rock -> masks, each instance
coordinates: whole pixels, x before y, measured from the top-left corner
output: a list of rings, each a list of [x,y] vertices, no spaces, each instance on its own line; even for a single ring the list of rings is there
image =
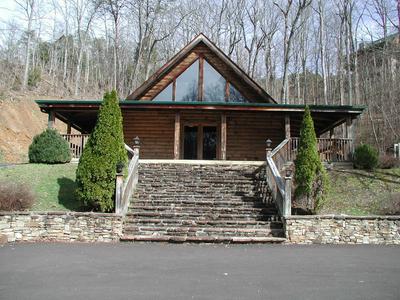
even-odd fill
[[[5,245],[8,241],[8,239],[6,235],[0,234],[0,246],[1,246]]]

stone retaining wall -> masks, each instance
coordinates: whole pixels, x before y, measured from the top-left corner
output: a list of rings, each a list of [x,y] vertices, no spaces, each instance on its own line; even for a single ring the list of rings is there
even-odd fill
[[[286,218],[284,223],[286,236],[289,243],[300,244],[392,244],[400,245],[400,216],[349,216],[317,215],[315,216],[291,216]]]
[[[107,242],[118,241],[122,233],[122,216],[114,214],[94,213],[68,212],[0,212],[0,236],[6,236],[8,242],[25,241],[44,241],[67,242],[73,242],[77,241],[84,242]]]

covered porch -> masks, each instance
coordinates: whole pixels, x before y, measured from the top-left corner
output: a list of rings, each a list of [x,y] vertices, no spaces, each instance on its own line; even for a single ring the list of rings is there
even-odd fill
[[[214,103],[178,102],[170,103],[159,101],[124,101],[120,104],[123,116],[124,133],[126,144],[131,146],[134,137],[138,136],[141,141],[141,159],[206,160],[265,161],[265,139],[271,139],[273,149],[284,140],[288,140],[285,153],[287,161],[293,161],[297,153],[299,132],[305,106],[297,105],[246,103],[237,104],[225,103]],[[336,107],[328,106],[310,106],[318,140],[318,146],[322,161],[330,162],[350,162],[353,149],[353,122],[362,111],[363,107],[341,106]],[[63,101],[39,100],[38,102],[43,112],[49,113],[49,127],[52,127],[56,117],[68,124],[67,134],[62,134],[69,143],[74,157],[79,158],[87,139],[95,124],[98,110],[101,101]],[[341,126],[345,128],[342,137],[335,136],[335,128]],[[79,133],[71,133],[72,127]]]

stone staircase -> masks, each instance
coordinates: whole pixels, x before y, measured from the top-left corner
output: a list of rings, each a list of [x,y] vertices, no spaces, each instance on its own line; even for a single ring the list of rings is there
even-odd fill
[[[262,175],[265,167],[255,164],[205,164],[141,163],[139,167],[139,180],[138,187],[131,200],[130,206],[124,222],[123,241],[150,241],[251,243],[281,242],[285,241],[282,223],[275,206],[271,201]]]

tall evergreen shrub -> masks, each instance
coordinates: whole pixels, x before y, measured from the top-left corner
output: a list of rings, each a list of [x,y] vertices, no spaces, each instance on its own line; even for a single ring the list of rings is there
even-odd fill
[[[103,100],[95,127],[89,138],[81,156],[76,173],[77,191],[77,195],[84,205],[90,206],[95,210],[105,212],[112,211],[114,207],[115,181],[116,169],[117,163],[122,162],[126,165],[127,161],[127,156],[124,144],[122,116],[117,95],[114,90],[110,93],[106,93]]]
[[[308,105],[305,110],[300,132],[300,137],[298,153],[295,163],[295,181],[296,187],[295,192],[296,202],[300,203],[303,208],[313,211],[321,205],[326,193],[328,185],[328,178],[319,156],[317,145],[317,140],[313,122]]]

